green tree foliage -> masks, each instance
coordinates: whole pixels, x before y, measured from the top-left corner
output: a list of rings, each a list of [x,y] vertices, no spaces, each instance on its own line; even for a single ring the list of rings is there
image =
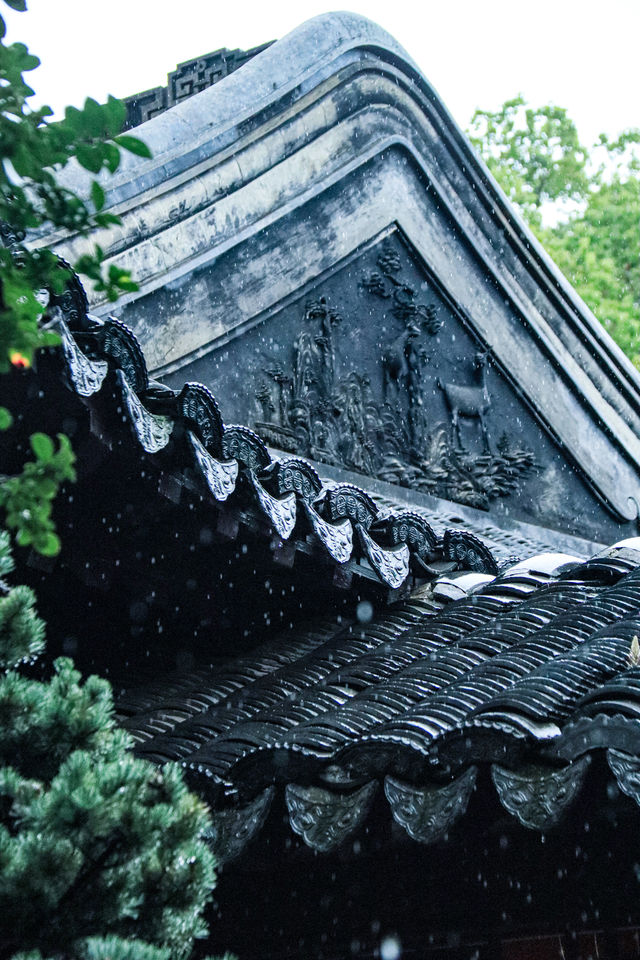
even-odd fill
[[[6,525],[17,532],[16,541],[20,546],[31,546],[41,554],[51,557],[60,551],[60,542],[54,528],[52,517],[52,502],[61,484],[66,480],[72,481],[76,478],[73,467],[74,457],[68,438],[60,433],[58,437],[59,448],[55,449],[54,442],[47,435],[38,432],[31,436],[30,443],[35,460],[26,462],[20,475],[6,478],[0,486],[0,504],[6,511]]]
[[[52,680],[42,681],[23,675],[18,668],[33,661],[43,649],[44,628],[35,611],[33,594],[27,587],[9,587],[4,578],[12,569],[7,532],[0,534],[0,741],[0,957],[106,960],[171,960],[188,956],[194,938],[207,932],[200,917],[214,884],[213,856],[200,838],[208,823],[205,806],[187,790],[178,767],[169,764],[162,769],[131,756],[128,735],[115,726],[111,686],[96,676],[83,681],[69,659],[56,660]]]
[[[72,159],[97,177],[103,170],[112,173],[118,168],[122,148],[141,156],[151,156],[144,142],[120,133],[125,119],[125,105],[111,96],[103,106],[88,98],[83,108],[68,107],[63,120],[53,121],[50,107],[33,108],[29,103],[34,93],[24,77],[40,64],[23,43],[5,44],[6,24],[0,15],[0,374],[6,373],[11,365],[29,367],[37,348],[59,343],[58,335],[43,322],[49,290],[60,294],[69,278],[69,269],[50,251],[24,242],[28,231],[63,230],[86,235],[95,228],[120,223],[119,218],[104,211],[105,193],[99,178],[91,181],[90,198],[83,199],[60,183],[58,173]],[[7,511],[6,523],[17,531],[17,542],[50,556],[60,550],[51,515],[51,504],[61,481],[72,478],[73,455],[66,439],[60,437],[58,452],[53,451],[53,441],[39,434],[31,441],[36,460],[26,465],[24,473],[4,483],[0,495],[0,504]],[[73,265],[113,301],[121,291],[138,289],[126,270],[113,265],[103,270],[103,252],[98,245]],[[10,426],[11,412],[0,407],[0,430]],[[25,0],[4,0],[14,10],[26,10]]]
[[[6,372],[13,353],[17,352],[29,362],[36,348],[56,341],[55,336],[40,324],[44,306],[39,291],[49,288],[61,293],[69,273],[51,251],[23,244],[26,231],[56,228],[86,235],[93,229],[119,223],[119,217],[104,211],[105,191],[98,178],[91,181],[90,199],[83,199],[59,182],[58,171],[73,159],[96,177],[103,171],[114,172],[119,167],[121,148],[142,156],[151,156],[143,141],[120,133],[125,119],[125,105],[111,96],[103,106],[89,97],[82,109],[68,106],[63,120],[53,121],[50,106],[35,108],[29,104],[34,92],[23,76],[39,66],[39,61],[23,43],[5,44],[5,22],[0,16],[0,217],[6,246],[0,248],[0,267],[2,282],[0,293],[0,372]],[[110,299],[116,299],[120,292],[137,288],[126,271],[111,264],[105,276],[102,269],[103,253],[96,245],[92,254],[86,255],[75,267],[89,276]],[[24,0],[5,0],[13,9],[27,9]]]
[[[640,163],[638,153],[640,130],[628,130],[613,142],[603,135],[589,151],[581,144],[574,124],[563,108],[549,106],[533,109],[519,96],[504,103],[498,111],[475,111],[470,130],[471,140],[510,199],[519,207],[523,215],[562,271],[630,359],[640,368]],[[545,224],[544,212],[552,213],[553,225]]]

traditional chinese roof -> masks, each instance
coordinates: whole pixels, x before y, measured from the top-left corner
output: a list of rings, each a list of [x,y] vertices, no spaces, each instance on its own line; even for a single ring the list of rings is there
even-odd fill
[[[119,715],[141,754],[160,763],[178,761],[214,811],[211,842],[222,861],[233,860],[282,822],[316,852],[340,851],[375,818],[421,844],[437,844],[462,825],[472,794],[492,795],[519,825],[547,833],[585,793],[595,770],[608,769],[623,793],[639,800],[640,548],[631,504],[640,476],[640,381],[519,220],[414,64],[386,34],[357,16],[333,15],[310,23],[256,56],[239,71],[147,123],[140,132],[155,150],[153,161],[128,161],[110,188],[109,203],[123,215],[123,230],[100,240],[111,259],[133,268],[142,290],[120,304],[125,325],[94,300],[94,316],[78,284],[49,306],[63,346],[40,357],[37,373],[14,376],[25,412],[2,442],[23,441],[33,427],[73,433],[80,482],[56,506],[64,549],[58,561],[29,560],[54,636],[86,667],[103,669],[120,689]],[[63,249],[78,253],[83,241],[64,237]]]
[[[299,456],[513,518],[603,543],[633,534],[640,472],[640,382],[638,375],[523,224],[411,58],[379,26],[352,14],[328,14],[310,21],[253,57],[240,69],[143,124],[137,131],[153,150],[153,159],[126,157],[116,175],[104,183],[108,207],[122,216],[122,227],[94,236],[112,262],[130,269],[141,289],[121,299],[117,313],[137,334],[153,374],[179,391],[185,381],[199,380],[213,392],[229,420],[252,427],[271,444]],[[61,236],[34,240],[54,246],[71,261],[85,248],[87,239]],[[88,174],[71,168],[66,175],[74,189],[87,189]],[[106,318],[110,306],[92,294],[92,312]]]
[[[188,382],[176,391],[150,380],[143,354],[134,333],[114,317],[102,320],[87,314],[83,290],[76,278],[71,291],[51,308],[62,337],[62,346],[40,362],[52,368],[41,376],[46,407],[50,409],[54,390],[64,391],[67,420],[72,409],[89,411],[89,430],[112,455],[115,447],[127,453],[132,489],[136,482],[136,463],[143,478],[146,466],[165,490],[173,484],[178,500],[183,486],[219,511],[221,528],[240,524],[265,528],[282,563],[292,563],[296,550],[330,563],[343,579],[347,571],[397,591],[416,581],[428,580],[445,571],[460,569],[495,574],[504,564],[541,549],[568,549],[584,557],[595,547],[591,542],[514,522],[499,526],[480,511],[459,507],[372,481],[370,490],[356,485],[350,476],[298,457],[280,455],[266,446],[257,433],[242,425],[225,425],[215,396],[202,384]],[[36,418],[36,404],[31,397],[28,416]],[[82,461],[79,468],[94,470],[93,463]]]
[[[214,843],[222,859],[235,857],[259,831],[273,802],[286,807],[292,829],[317,851],[336,849],[362,825],[375,795],[384,792],[391,816],[417,841],[428,844],[441,839],[463,815],[477,779],[490,777],[504,808],[526,827],[546,832],[560,821],[585,783],[593,755],[604,755],[622,791],[640,802],[640,646],[640,539],[618,544],[586,562],[559,555],[543,555],[513,566],[496,578],[470,574],[453,581],[443,578],[373,618],[371,608],[353,622],[318,621],[297,628],[242,657],[138,689],[122,697],[119,708],[125,727],[135,736],[137,752],[158,762],[178,761],[214,808]]]
[[[280,458],[246,427],[225,426],[213,396],[202,385],[190,383],[177,392],[150,381],[136,337],[118,320],[99,321],[85,313],[82,289],[78,283],[49,309],[62,335],[62,346],[41,356],[37,374],[16,374],[15,384],[27,385],[23,415],[15,428],[24,433],[45,409],[75,429],[82,486],[105,509],[108,495],[122,528],[107,530],[122,563],[129,562],[120,538],[131,536],[122,517],[139,484],[160,524],[177,522],[173,575],[179,582],[199,569],[194,561],[182,575],[176,567],[181,532],[186,531],[195,504],[200,517],[217,512],[219,529],[234,540],[242,523],[280,552],[290,540],[316,571],[352,569],[365,582],[395,588],[393,605],[380,590],[341,613],[327,608],[323,615],[303,603],[322,593],[316,573],[308,584],[289,573],[288,582],[301,588],[301,604],[284,634],[254,630],[244,653],[219,644],[220,624],[212,621],[196,667],[159,681],[157,667],[131,673],[116,671],[118,683],[131,688],[118,703],[122,721],[135,737],[138,752],[159,762],[179,761],[216,811],[214,842],[222,859],[235,856],[260,829],[273,802],[285,803],[293,829],[318,851],[335,848],[362,823],[376,793],[383,791],[395,820],[420,842],[436,841],[462,816],[480,770],[488,771],[502,804],[526,826],[547,829],[558,821],[586,778],[591,755],[604,752],[622,790],[636,797],[640,676],[636,635],[640,632],[640,540],[626,540],[584,561],[584,551],[539,554],[521,561],[504,555],[517,538],[524,549],[558,535],[529,529],[501,530],[483,518],[492,547],[465,527],[446,527],[444,507],[430,517],[427,506],[409,512],[349,483],[321,480],[312,465],[299,458]],[[210,577],[221,575],[223,593],[240,565],[214,541],[205,537],[202,548]],[[82,492],[63,509],[72,553],[78,553],[86,510]],[[79,565],[88,567],[105,552],[96,513]],[[130,471],[113,493],[108,490],[123,462]],[[258,578],[267,568],[264,552],[252,558]],[[173,514],[160,514],[161,497],[173,502]],[[143,517],[142,538],[155,537]],[[152,586],[153,556],[145,575]],[[89,434],[102,450],[86,446]]]

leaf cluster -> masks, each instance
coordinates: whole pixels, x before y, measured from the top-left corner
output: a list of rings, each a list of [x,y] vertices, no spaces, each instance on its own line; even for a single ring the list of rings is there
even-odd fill
[[[52,343],[53,335],[38,326],[44,310],[38,291],[49,289],[59,292],[64,283],[57,260],[49,251],[29,246],[24,241],[28,231],[40,231],[43,227],[86,235],[95,228],[111,226],[120,222],[117,216],[105,210],[106,194],[99,175],[114,173],[119,167],[122,149],[143,157],[151,156],[147,146],[135,137],[121,134],[127,111],[121,101],[110,96],[104,105],[89,97],[82,108],[68,107],[63,120],[53,121],[51,107],[32,108],[29,101],[35,93],[24,78],[40,64],[23,43],[5,44],[6,25],[0,15],[0,219],[5,247],[0,250],[0,372],[8,362],[8,344],[30,360],[35,349]],[[103,273],[104,252],[96,245],[91,253],[85,255],[76,267],[97,283],[98,288],[114,301],[123,290],[136,289],[128,272],[114,266]],[[73,159],[96,178],[91,181],[90,199],[82,198],[61,183],[58,174]],[[16,9],[24,9],[26,5],[10,3]]]
[[[505,102],[497,111],[477,110],[471,120],[470,137],[491,171],[563,272],[630,359],[640,368],[640,129],[629,129],[613,140],[602,134],[590,150],[581,145],[575,126],[565,109],[551,105],[533,109],[519,96]],[[543,209],[555,209],[555,225],[543,225]]]
[[[46,557],[56,555],[60,549],[60,541],[55,531],[52,515],[52,504],[61,484],[75,479],[74,463],[75,459],[68,437],[58,434],[58,450],[49,436],[39,432],[31,435],[30,442],[34,459],[25,463],[20,474],[6,478],[0,486],[0,505],[6,512],[5,521],[8,528],[17,531],[16,540],[20,546],[31,546]]]

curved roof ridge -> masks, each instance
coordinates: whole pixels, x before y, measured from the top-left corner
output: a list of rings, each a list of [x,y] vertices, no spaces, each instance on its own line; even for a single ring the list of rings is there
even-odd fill
[[[152,159],[141,159],[133,154],[123,153],[118,171],[104,179],[108,189],[108,203],[113,205],[124,200],[125,184],[138,180],[140,193],[166,178],[167,166],[178,154],[184,155],[184,137],[202,148],[224,133],[230,131],[275,100],[295,89],[351,51],[360,48],[374,49],[402,63],[430,89],[434,98],[441,102],[409,55],[388,32],[366,17],[345,11],[318,15],[304,22],[235,71],[204,90],[135,128],[136,135],[146,142],[153,154]],[[88,193],[88,186],[93,176],[73,163],[59,176],[79,191]],[[137,194],[128,190],[128,200]]]

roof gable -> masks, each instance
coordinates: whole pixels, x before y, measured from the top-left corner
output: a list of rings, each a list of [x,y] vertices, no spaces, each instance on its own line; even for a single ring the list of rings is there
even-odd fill
[[[140,132],[157,152],[154,160],[128,164],[108,196],[123,216],[124,232],[103,243],[115,262],[127,264],[142,281],[140,292],[121,302],[119,314],[138,333],[152,370],[167,378],[198,375],[228,404],[240,387],[239,418],[258,421],[254,394],[264,393],[248,331],[269,329],[271,339],[291,340],[286,311],[294,303],[300,337],[309,300],[319,301],[346,318],[354,348],[370,321],[379,325],[383,350],[373,355],[366,331],[360,360],[377,364],[381,390],[385,377],[411,391],[407,362],[422,349],[434,355],[413,377],[427,394],[439,378],[444,388],[433,397],[433,425],[442,422],[450,444],[482,456],[473,430],[480,425],[484,447],[515,441],[519,419],[525,426],[515,448],[522,466],[511,470],[521,496],[488,497],[481,487],[449,490],[445,495],[460,502],[497,501],[522,518],[576,533],[576,515],[588,535],[603,540],[632,527],[640,468],[640,400],[638,376],[523,225],[415,65],[385,33],[362,18],[341,14],[317,18],[261,53],[234,75],[144,125]],[[464,414],[446,387],[473,389],[477,354],[488,351],[488,417],[505,421],[506,430],[486,423],[476,410]],[[404,318],[395,281],[413,269]],[[429,335],[426,308],[451,315],[437,332]],[[397,275],[379,268],[387,250],[402,259]],[[362,447],[358,463],[343,452],[344,464],[375,474]],[[417,316],[426,347],[407,341],[407,332]],[[524,481],[534,467],[546,479],[534,494]],[[282,375],[289,378],[295,357],[284,358]],[[71,254],[83,243],[71,239],[60,248]],[[456,328],[459,339],[444,350],[445,337]],[[235,360],[230,372],[220,360],[226,350]],[[413,431],[409,410],[398,430]],[[337,386],[349,393],[346,367]],[[373,388],[373,402],[379,406],[387,398]],[[501,467],[493,458],[488,465],[493,476]],[[385,330],[389,312],[397,323]]]

